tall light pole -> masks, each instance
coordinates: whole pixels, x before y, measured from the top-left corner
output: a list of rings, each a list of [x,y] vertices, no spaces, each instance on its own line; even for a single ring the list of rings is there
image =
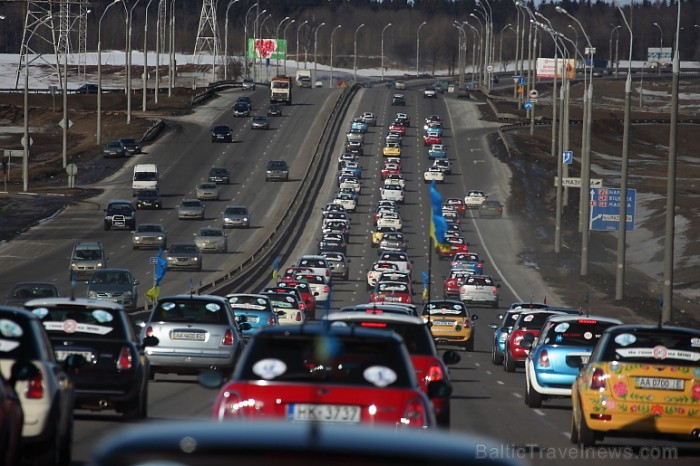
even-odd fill
[[[169,41],[169,73],[168,96],[171,97],[175,79],[177,73],[176,72],[175,45],[175,0],[170,0],[170,15],[169,22],[170,20]]]
[[[285,27],[283,31],[283,35],[286,42],[287,34],[287,30],[290,25],[291,27],[291,24],[295,23],[295,19],[292,19]],[[286,66],[287,58],[287,52],[285,51],[284,59],[283,64],[284,62],[284,72],[283,70],[284,75],[287,75],[287,70]]]
[[[500,33],[499,55],[499,61],[501,64],[502,71],[506,72],[506,67],[502,60],[502,53],[503,37],[505,30],[509,28],[512,30],[512,24],[509,23],[503,27]]]
[[[229,19],[229,14],[230,8],[240,0],[230,0],[225,11],[225,33],[224,56],[225,56],[224,61],[224,80],[228,80],[228,65],[229,61],[228,48],[228,41]]]
[[[304,22],[300,24],[297,28],[296,39],[296,50],[295,57],[297,69],[299,69],[299,39],[300,31],[302,27],[308,24],[308,20],[305,20]]]
[[[659,29],[660,33],[660,42],[658,55],[657,66],[658,73],[660,76],[661,72],[661,58],[663,46],[663,31],[660,25],[656,22],[652,24],[657,27]]]
[[[580,225],[582,235],[581,242],[581,260],[580,275],[585,277],[588,273],[589,243],[590,236],[589,229],[590,207],[590,149],[592,118],[592,103],[593,93],[592,70],[588,75],[588,85],[585,91],[584,110],[584,121],[581,180]],[[556,11],[566,15],[577,23],[585,37],[592,66],[593,60],[593,49],[588,35],[579,20],[571,15],[563,7],[555,6]],[[584,66],[584,71],[588,68]],[[584,73],[584,81],[586,77]]]
[[[134,0],[134,2],[128,10],[127,27],[128,32],[127,43],[127,74],[126,78],[127,100],[127,108],[126,123],[131,124],[131,100],[132,78],[131,74],[132,56],[132,34],[133,12],[134,9],[138,4],[140,0]]]
[[[116,4],[121,2],[121,0],[114,0],[112,3],[108,4],[102,14],[98,23],[98,81],[97,104],[97,117],[96,140],[98,145],[102,145],[102,139],[101,135],[102,133],[101,122],[102,112],[101,97],[102,93],[101,52],[101,24],[104,17],[109,9]]]
[[[143,52],[143,58],[144,62],[142,80],[143,84],[142,97],[142,110],[144,113],[147,109],[147,96],[148,74],[148,53],[147,46],[148,24],[148,11],[151,4],[153,0],[148,0],[145,11],[144,27]]]
[[[314,28],[314,76],[313,80],[314,84],[318,79],[317,74],[317,50],[318,34],[318,30],[327,23],[323,22]]]
[[[472,30],[474,34],[474,40],[472,46],[472,71],[471,75],[472,79],[472,90],[475,85],[475,76],[478,72],[477,68],[478,66],[478,57],[476,51],[477,37],[479,37],[479,43],[481,38],[481,35],[478,29],[474,26],[465,21],[463,24],[469,26]]]
[[[354,33],[354,37],[353,48],[354,52],[353,69],[353,81],[356,82],[357,80],[357,35],[360,29],[364,27],[366,25],[363,23],[357,27]]]
[[[485,84],[485,77],[483,71],[483,67],[484,63],[483,58],[484,58],[482,54],[484,50],[484,39],[485,35],[484,26],[481,19],[475,13],[471,13],[470,16],[476,19],[479,24],[480,32],[479,37],[480,35],[480,42],[479,51],[480,49],[479,58],[479,64],[478,62],[479,70],[479,80],[481,84]]]
[[[384,34],[387,29],[392,26],[392,23],[387,23],[382,30],[381,35],[380,56],[381,54],[381,80],[383,83],[384,79]]]
[[[330,68],[329,87],[333,89],[333,55],[334,39],[334,35],[337,30],[342,27],[340,24],[336,26],[333,28],[330,38]]]
[[[159,102],[160,84],[160,54],[161,48],[165,45],[161,43],[161,20],[164,20],[165,18],[161,18],[161,12],[164,12],[164,8],[167,7],[167,0],[158,0],[158,12],[156,24],[156,57],[155,78],[154,101],[156,104]]]
[[[262,23],[259,22],[259,18],[267,13],[266,8],[256,15],[254,23],[253,32],[253,80],[257,82],[257,63],[256,50],[255,48],[257,41],[260,37]],[[262,22],[264,22],[270,15],[269,15],[264,18]]]
[[[617,34],[619,37],[618,29],[621,28],[621,25],[616,25],[611,31],[609,39],[609,58],[610,68],[611,70],[614,66],[612,47],[612,38],[613,34]]]
[[[276,73],[278,76],[279,72],[279,62],[280,64],[279,55],[279,31],[283,23],[290,19],[290,18],[291,17],[287,16],[278,23],[275,34],[275,38],[278,43],[278,51],[276,55]]]
[[[568,24],[567,27],[571,29],[574,32],[575,36],[574,46],[575,48],[574,56],[575,60],[575,68],[577,67],[576,64],[578,60],[578,54],[577,56],[578,48],[578,32],[576,28],[571,24]],[[585,61],[584,63],[584,68],[585,66]],[[585,73],[585,68],[584,71]]]
[[[418,26],[416,36],[416,77],[420,76],[419,75],[419,67],[420,45],[420,29],[428,23],[424,21]]]
[[[455,20],[452,25],[459,30],[458,58],[459,74],[459,88],[462,89],[464,85],[464,74],[465,62],[464,51],[466,47],[467,40],[466,37],[466,33],[463,27],[464,26]]]
[[[244,27],[243,55],[244,65],[245,77],[249,77],[249,70],[247,52],[248,44],[247,46],[248,40],[248,17],[251,11],[258,6],[258,1],[256,3],[250,6],[247,11],[245,16]]]

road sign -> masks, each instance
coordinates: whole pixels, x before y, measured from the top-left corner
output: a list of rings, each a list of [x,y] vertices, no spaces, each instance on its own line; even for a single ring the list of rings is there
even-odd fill
[[[149,257],[149,264],[154,265],[156,265],[158,262],[158,257],[156,256],[151,256],[153,257]]]
[[[21,139],[21,144],[23,147],[27,147],[26,140],[27,139],[23,136]],[[30,136],[29,139],[29,145],[27,146],[31,147],[33,143],[33,140]]]
[[[71,176],[73,176],[77,174],[77,165],[73,163],[69,163],[71,164],[67,164],[66,169],[66,173]]]
[[[562,154],[562,160],[563,164],[569,165],[573,164],[573,151],[564,151]]]
[[[530,98],[532,99],[536,99],[538,96],[539,95],[537,90],[536,89],[532,89],[529,93]]]
[[[64,128],[64,119],[61,119],[59,122],[59,126],[62,128]],[[68,120],[68,128],[71,128],[73,124],[73,123],[69,118]]]
[[[4,156],[8,158],[16,157],[21,158],[25,157],[24,156],[24,151],[22,150],[11,150],[5,149],[4,152]]]
[[[617,231],[619,226],[619,213],[621,202],[621,190],[618,188],[591,188],[590,195],[590,229],[597,231]],[[634,231],[636,198],[636,189],[627,189],[626,210],[626,227],[627,231]]]
[[[524,85],[525,85],[527,81],[527,78],[524,76],[520,76],[519,79],[519,83],[517,84]]]
[[[489,73],[493,72],[494,69],[493,65],[489,65],[487,66],[487,70]]]
[[[530,110],[534,107],[534,105],[532,101],[528,100],[529,101],[525,101],[523,104],[524,109],[529,111]]]
[[[562,187],[581,188],[581,179],[578,177],[563,177]],[[590,188],[602,188],[603,184],[602,183],[603,179],[590,179]],[[558,183],[558,177],[555,176],[555,188]]]

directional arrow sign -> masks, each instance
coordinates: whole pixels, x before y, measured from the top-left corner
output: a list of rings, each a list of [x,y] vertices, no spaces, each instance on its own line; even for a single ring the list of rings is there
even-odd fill
[[[566,177],[562,179],[562,186],[566,187],[581,188],[581,179],[578,177]],[[603,183],[603,179],[590,179],[590,188],[602,188]],[[555,177],[555,188],[558,184],[558,177]]]
[[[64,128],[64,119],[61,119],[59,123],[59,126],[62,128]],[[71,128],[73,124],[73,123],[69,118],[68,123],[68,128]]]
[[[562,158],[563,164],[569,165],[573,164],[573,151],[564,151],[562,154]]]
[[[591,188],[590,195],[591,193],[590,201],[591,205],[590,214],[590,229],[597,231],[617,231],[619,226],[619,213],[621,202],[621,190],[618,188]],[[626,231],[634,231],[636,199],[636,189],[627,189],[626,211]]]
[[[21,144],[24,148],[25,147],[31,147],[33,143],[33,140],[30,136],[29,138],[29,142],[28,146],[27,145],[26,140],[27,139],[23,136],[21,139]]]

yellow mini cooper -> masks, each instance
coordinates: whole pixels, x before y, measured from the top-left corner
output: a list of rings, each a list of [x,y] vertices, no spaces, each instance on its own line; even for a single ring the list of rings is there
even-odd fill
[[[476,314],[471,316],[465,304],[458,300],[431,300],[425,304],[421,315],[423,319],[429,326],[434,340],[437,345],[441,345],[458,346],[467,351],[474,351],[474,346],[475,333],[473,323],[477,318]]]

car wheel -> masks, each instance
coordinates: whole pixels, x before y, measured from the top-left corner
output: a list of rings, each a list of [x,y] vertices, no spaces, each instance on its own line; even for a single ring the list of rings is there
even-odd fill
[[[492,350],[491,360],[492,364],[497,365],[501,365],[503,362],[503,356],[498,354],[496,349],[494,345],[494,347]]]
[[[506,347],[504,351],[504,357],[503,366],[505,371],[508,372],[515,372],[516,368],[515,363],[509,355],[509,349]]]
[[[540,408],[542,405],[542,395],[535,391],[529,381],[529,378],[526,374],[526,387],[524,400],[526,405],[531,408]]]
[[[449,429],[450,425],[450,415],[449,400],[445,400],[446,405],[447,403],[447,408],[442,411],[437,417],[437,422],[438,426],[447,429]]]
[[[497,300],[492,303],[492,309],[493,307],[495,309],[499,307],[499,301]]]
[[[588,427],[585,421],[579,402],[579,420],[577,423],[572,415],[573,422],[575,422],[575,428],[577,431],[578,442],[577,443],[585,447],[595,446],[596,438],[595,432]]]
[[[123,419],[128,420],[143,419],[147,417],[147,383],[134,400],[123,403],[122,409]]]
[[[474,350],[474,344],[475,336],[473,331],[472,334],[469,339],[464,345],[464,350],[469,352],[473,352]]]

